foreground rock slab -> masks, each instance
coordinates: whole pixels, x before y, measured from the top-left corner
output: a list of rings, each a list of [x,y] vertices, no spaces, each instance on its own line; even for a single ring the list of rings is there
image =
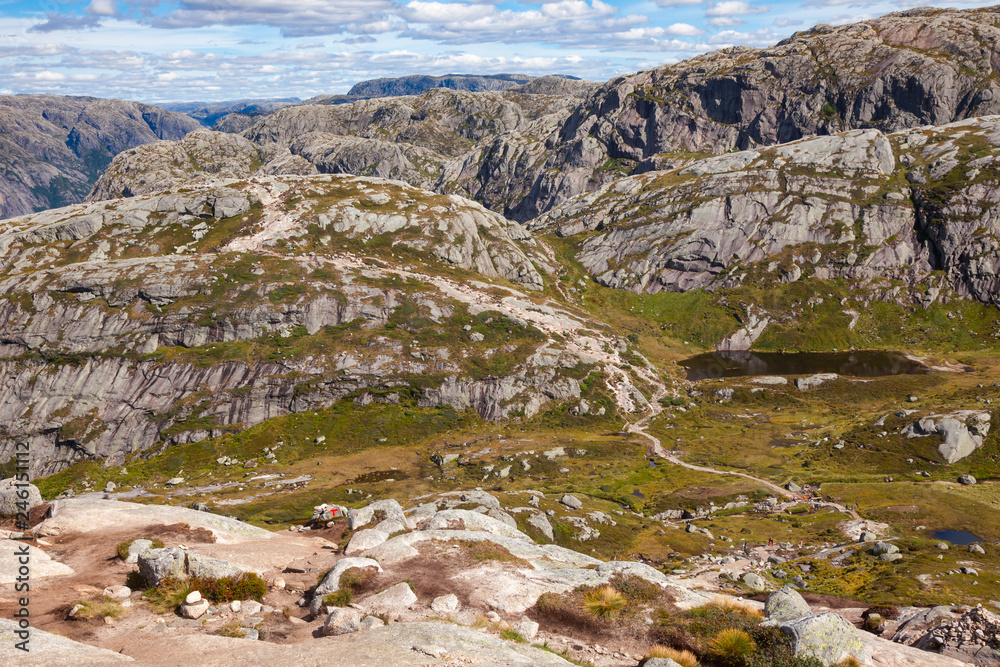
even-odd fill
[[[98,665],[134,662],[133,658],[104,649],[77,642],[64,637],[36,629],[31,630],[29,652],[25,652],[16,648],[16,643],[22,640],[15,633],[19,629],[16,623],[7,619],[0,619],[0,663],[5,665],[59,667],[74,667],[78,665]]]
[[[335,655],[337,664],[365,667],[466,664],[546,667],[567,666],[572,664],[550,652],[523,645],[511,645],[499,639],[461,626],[433,623],[399,623],[365,632],[363,642],[352,634],[335,637],[326,637],[299,644],[275,644],[214,636],[188,636],[173,638],[137,637],[124,647],[123,653],[136,659],[139,664],[156,666],[186,664],[207,667],[230,667],[237,664],[327,665]]]

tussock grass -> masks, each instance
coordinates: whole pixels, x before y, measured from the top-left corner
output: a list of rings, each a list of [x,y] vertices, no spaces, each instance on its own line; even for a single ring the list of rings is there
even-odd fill
[[[730,667],[739,667],[746,664],[747,658],[758,650],[756,644],[746,631],[736,628],[729,628],[719,632],[709,645],[709,653],[717,658],[721,663]]]
[[[591,613],[600,618],[611,620],[617,617],[626,604],[626,600],[619,591],[610,585],[593,590],[587,592],[584,597],[584,606]]]

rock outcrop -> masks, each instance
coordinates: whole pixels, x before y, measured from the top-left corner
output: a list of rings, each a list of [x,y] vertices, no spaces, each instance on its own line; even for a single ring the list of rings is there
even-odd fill
[[[82,201],[103,170],[115,155],[127,149],[159,140],[178,140],[200,126],[194,119],[153,106],[129,101],[49,95],[0,96],[0,147],[5,169],[0,181],[0,219],[66,205]]]
[[[787,586],[770,595],[765,604],[767,623],[777,626],[791,641],[794,655],[818,659],[824,666],[833,665],[851,657],[864,662],[870,658],[857,631],[852,624],[836,613],[813,614],[808,605],[796,591]]]
[[[580,397],[580,381],[566,374],[581,362],[592,365],[597,359],[544,348],[548,337],[534,325],[583,327],[585,323],[555,309],[534,303],[516,288],[539,291],[552,262],[523,227],[457,195],[438,195],[395,181],[356,176],[258,177],[237,182],[207,177],[183,187],[125,199],[76,206],[11,220],[0,228],[0,315],[5,323],[0,340],[0,420],[6,425],[0,455],[11,454],[17,441],[32,443],[34,474],[51,473],[78,459],[109,459],[120,462],[126,454],[175,443],[197,441],[289,413],[321,409],[360,389],[398,387],[408,377],[439,372],[437,386],[423,386],[415,400],[422,406],[473,407],[488,419],[501,419],[513,412],[534,415],[545,403]],[[239,351],[241,341],[280,347],[283,340],[305,341],[322,338],[325,354],[247,356]],[[428,350],[391,331],[399,324],[451,332]],[[351,323],[365,331],[385,330],[362,347],[353,346]],[[477,370],[492,355],[503,355],[502,376]],[[195,151],[211,133],[198,131],[176,146]],[[498,297],[483,280],[506,285]],[[246,140],[228,135],[237,152]],[[358,401],[377,400],[366,393]]]
[[[915,288],[938,270],[944,273],[949,290],[990,304],[999,286],[1000,246],[992,240],[1000,230],[1000,220],[994,213],[1000,142],[1000,117],[993,116],[887,135],[875,130],[859,130],[700,160],[680,169],[625,178],[567,202],[528,224],[530,229],[579,238],[576,257],[599,283],[616,288],[650,292],[738,286],[752,283],[783,284],[807,277],[861,281],[898,280]],[[736,349],[754,338],[768,317],[755,311],[740,334],[721,345]],[[924,290],[910,295],[918,303],[924,303]],[[897,185],[904,178],[910,179],[907,188]]]
[[[980,448],[989,432],[991,416],[989,412],[969,411],[959,411],[951,413],[925,417],[907,427],[903,433],[910,438],[938,435],[943,441],[937,448],[940,459],[947,464],[955,463],[967,457]],[[974,477],[971,483],[975,483]]]

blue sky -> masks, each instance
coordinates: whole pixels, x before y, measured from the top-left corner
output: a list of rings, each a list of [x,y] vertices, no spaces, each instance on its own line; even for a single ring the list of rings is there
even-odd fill
[[[346,92],[354,82],[370,78],[411,74],[484,73],[568,74],[599,81],[732,45],[768,46],[795,32],[819,23],[838,24],[863,20],[918,5],[977,7],[997,2],[857,0],[507,0],[150,0],[22,1],[0,0],[0,94],[41,93],[88,95],[150,101],[222,100],[250,97],[301,97]]]

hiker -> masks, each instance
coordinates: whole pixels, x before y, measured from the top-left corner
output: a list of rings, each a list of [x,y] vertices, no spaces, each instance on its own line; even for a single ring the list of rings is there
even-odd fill
[[[773,539],[769,537],[768,544],[769,547],[773,546]]]

